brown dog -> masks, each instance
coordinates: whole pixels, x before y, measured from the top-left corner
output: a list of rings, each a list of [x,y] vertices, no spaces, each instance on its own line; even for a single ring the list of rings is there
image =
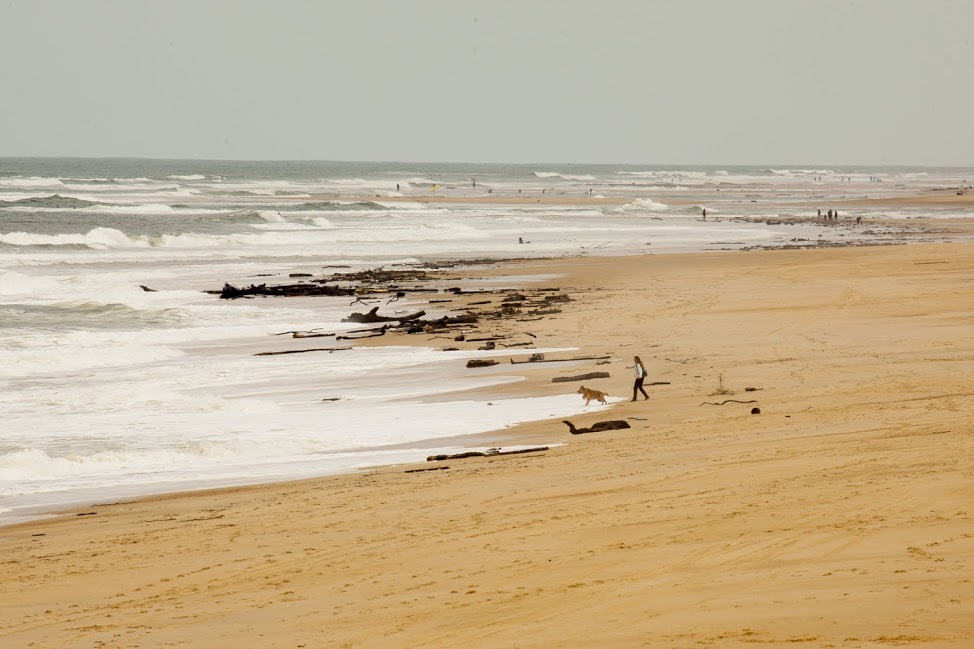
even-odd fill
[[[582,395],[582,398],[585,399],[585,406],[589,405],[590,401],[595,400],[603,404],[607,404],[606,398],[607,394],[604,392],[587,388],[582,386],[578,389],[577,393]]]

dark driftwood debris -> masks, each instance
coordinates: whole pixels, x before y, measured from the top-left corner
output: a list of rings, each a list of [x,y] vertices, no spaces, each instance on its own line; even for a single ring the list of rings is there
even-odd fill
[[[559,377],[555,377],[551,380],[554,383],[577,381],[600,378],[610,378],[610,374],[607,372],[591,372],[586,374],[571,376]]]
[[[379,337],[385,335],[386,331],[385,327],[375,330],[371,333],[367,333],[355,335],[342,335],[336,336],[336,340],[354,340],[366,338]]]
[[[586,428],[577,429],[570,421],[564,420],[562,421],[569,427],[570,433],[574,435],[620,429],[628,429],[632,427],[625,420],[613,420],[597,422]]]
[[[429,467],[405,470],[405,473],[414,473],[421,472],[442,470],[446,470],[450,468],[449,466],[437,466],[433,467]]]
[[[721,406],[727,403],[736,403],[740,404],[757,403],[757,400],[749,400],[745,401],[729,399],[718,403],[714,402],[704,402],[699,405],[712,405]]]
[[[414,313],[402,316],[382,316],[376,315],[379,307],[375,306],[368,313],[364,314],[358,312],[354,312],[342,320],[344,322],[368,323],[383,322],[399,322],[416,320],[426,314],[425,310],[421,310]]]
[[[466,363],[466,367],[469,368],[486,367],[496,365],[499,363],[495,360],[472,359]]]
[[[509,360],[511,364],[533,363],[550,362],[563,362],[587,360],[605,360],[611,358],[610,356],[584,356],[580,357],[576,357],[560,359],[543,359],[537,360],[515,361],[513,358]]]
[[[545,446],[509,451],[490,451],[486,452],[472,451],[449,455],[434,455],[426,457],[428,462],[435,461],[441,461],[451,459],[462,459],[472,457],[487,457],[502,456],[538,452],[549,450],[549,446]]]
[[[316,284],[294,284],[271,286],[264,284],[238,288],[226,282],[223,289],[218,292],[221,299],[234,299],[253,296],[273,296],[282,297],[305,296],[341,296],[354,295],[355,291],[353,288],[346,288],[327,286]],[[215,291],[206,291],[211,294]]]
[[[265,356],[276,355],[291,354],[311,352],[322,351],[332,352],[339,351],[343,351],[353,349],[350,347],[339,347],[335,348],[316,348],[293,350],[266,352],[255,353],[254,356]]]

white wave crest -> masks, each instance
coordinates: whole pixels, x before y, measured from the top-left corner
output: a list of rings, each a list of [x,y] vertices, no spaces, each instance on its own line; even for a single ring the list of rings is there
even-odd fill
[[[539,178],[561,178],[566,180],[587,181],[592,181],[596,180],[595,176],[586,174],[578,175],[563,174],[556,172],[534,172],[534,175]]]
[[[9,178],[0,178],[0,186],[7,187],[17,187],[21,188],[38,187],[63,187],[62,181],[57,178],[31,177],[11,177]]]
[[[113,248],[146,248],[151,246],[147,237],[131,237],[118,230],[111,228],[95,228],[84,234],[67,234],[49,235],[21,232],[15,232],[7,234],[0,234],[0,243],[23,246],[64,246],[68,245],[85,246],[102,249]]]
[[[51,291],[56,286],[55,282],[49,279],[30,276],[16,272],[0,270],[0,296],[29,295]]]
[[[264,210],[259,210],[257,213],[261,218],[270,223],[282,223],[286,221],[279,211]]]
[[[663,212],[669,210],[669,206],[663,203],[655,201],[649,198],[639,198],[630,203],[621,207],[623,211],[640,211]]]
[[[778,176],[794,176],[817,175],[833,175],[836,173],[829,169],[767,169],[772,174]]]
[[[165,204],[147,203],[148,204],[126,205],[103,205],[91,207],[88,211],[103,213],[118,214],[133,214],[162,215],[173,214],[175,210],[170,206]]]

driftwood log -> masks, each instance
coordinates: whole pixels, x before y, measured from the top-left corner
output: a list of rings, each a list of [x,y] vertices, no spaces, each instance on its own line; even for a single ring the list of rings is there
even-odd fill
[[[471,359],[466,364],[467,368],[487,367],[499,364],[496,360],[482,359]]]
[[[317,284],[294,284],[271,286],[264,284],[238,288],[226,282],[223,289],[218,292],[221,299],[234,299],[253,296],[272,296],[281,297],[304,296],[341,296],[354,295],[355,291],[353,288],[344,288],[328,286]],[[215,291],[205,291],[210,294]]]
[[[631,427],[625,420],[613,420],[597,422],[586,428],[577,429],[570,421],[564,420],[562,421],[569,427],[570,433],[574,435],[620,429],[627,429]]]
[[[434,455],[426,457],[428,462],[435,461],[441,461],[449,459],[460,459],[472,457],[488,457],[512,455],[545,451],[550,449],[547,446],[508,451],[492,450],[486,452],[472,451],[449,455]]]
[[[252,354],[255,356],[264,356],[279,355],[323,351],[331,352],[340,351],[344,351],[352,349],[351,347],[336,347],[334,348],[314,348],[294,350],[263,352]]]
[[[390,317],[377,315],[378,306],[375,306],[367,313],[354,312],[347,317],[342,319],[343,322],[367,323],[386,322],[399,322],[416,320],[422,317],[426,312],[421,310],[411,314],[402,316],[394,316]]]
[[[515,361],[513,358],[509,360],[511,364],[536,363],[545,362],[563,362],[587,360],[606,360],[611,358],[611,356],[584,356],[580,357],[576,357],[560,359],[541,359],[537,360]]]
[[[555,377],[552,379],[552,383],[556,383],[576,381],[601,378],[610,378],[610,374],[607,372],[591,372],[586,374],[561,377]]]

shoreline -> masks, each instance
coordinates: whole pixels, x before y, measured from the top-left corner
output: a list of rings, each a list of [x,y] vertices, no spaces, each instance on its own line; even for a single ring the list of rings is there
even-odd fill
[[[561,317],[530,323],[538,339],[622,359],[591,386],[625,397],[632,383],[624,362],[639,353],[654,379],[671,383],[650,389],[650,402],[621,402],[576,419],[579,426],[606,419],[627,419],[632,429],[572,437],[559,421],[530,422],[496,433],[508,440],[558,439],[569,443],[538,454],[445,461],[446,469],[407,475],[408,465],[392,465],[352,474],[143,498],[0,528],[6,571],[0,639],[52,647],[100,641],[125,645],[219,647],[262,634],[270,647],[342,643],[348,646],[577,646],[578,638],[592,638],[593,646],[737,644],[873,646],[918,643],[933,647],[966,647],[974,611],[974,572],[970,474],[974,466],[969,430],[974,399],[965,381],[974,368],[964,296],[974,287],[974,243],[521,260],[486,272],[524,276],[526,267],[567,274],[561,284],[580,298]],[[571,390],[576,386],[550,387],[551,368],[532,368],[534,378],[490,390]]]

